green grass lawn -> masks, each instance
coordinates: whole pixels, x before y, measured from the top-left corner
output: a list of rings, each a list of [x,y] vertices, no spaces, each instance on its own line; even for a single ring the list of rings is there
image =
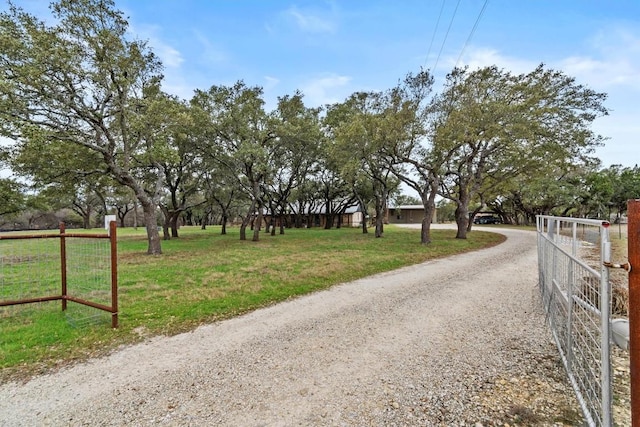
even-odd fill
[[[135,342],[150,336],[163,334],[170,335],[192,329],[198,325],[226,318],[340,283],[436,258],[496,245],[505,239],[502,235],[476,230],[470,233],[467,240],[455,239],[455,230],[432,230],[433,244],[420,245],[420,230],[386,226],[383,239],[374,238],[373,233],[363,234],[360,229],[287,229],[285,235],[272,236],[262,233],[260,242],[240,241],[238,228],[230,228],[227,235],[220,235],[220,227],[211,227],[203,231],[196,227],[182,227],[179,238],[163,242],[163,256],[146,256],[147,241],[143,229],[118,229],[119,291],[119,329],[110,329],[110,316],[106,313],[99,320],[79,325],[69,322],[67,314],[61,311],[59,302],[40,303],[0,309],[0,381],[45,371],[53,367],[105,353],[120,345]],[[69,303],[69,312],[80,309],[77,304]]]

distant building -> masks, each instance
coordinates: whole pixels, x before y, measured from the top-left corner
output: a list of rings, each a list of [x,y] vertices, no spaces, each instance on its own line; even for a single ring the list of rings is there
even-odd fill
[[[309,228],[314,227],[325,227],[330,216],[327,213],[326,205],[324,203],[317,207],[305,207],[302,212],[302,225]],[[334,207],[333,222],[333,226],[352,227],[359,227],[362,225],[363,217],[362,213],[357,206],[349,206],[340,214],[336,212]],[[269,223],[275,226],[279,226],[281,221],[279,216],[272,218],[269,212],[265,212],[263,217],[264,225]],[[294,226],[296,219],[296,212],[290,212],[285,215],[284,221],[285,225]]]
[[[387,211],[387,223],[407,224],[422,223],[424,216],[424,205],[400,205],[402,206],[389,207]],[[431,220],[432,224],[436,222],[436,217],[437,209],[434,209],[433,216]]]

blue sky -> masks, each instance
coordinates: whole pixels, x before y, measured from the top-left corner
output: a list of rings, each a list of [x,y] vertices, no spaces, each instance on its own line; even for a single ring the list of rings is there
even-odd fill
[[[422,67],[432,70],[436,78],[436,90],[440,89],[444,76],[456,65],[474,68],[493,64],[516,73],[529,72],[541,63],[575,77],[578,82],[609,95],[606,105],[611,111],[610,116],[598,119],[594,125],[595,131],[611,139],[596,153],[606,167],[614,163],[629,166],[640,164],[640,1],[634,0],[404,0],[389,1],[375,0],[294,1],[278,0],[115,0],[116,6],[128,16],[132,36],[147,40],[164,65],[164,90],[189,100],[195,89],[207,89],[213,85],[230,85],[238,80],[263,87],[268,108],[274,108],[276,97],[302,90],[308,107],[341,101],[355,91],[388,89],[409,72],[416,72]],[[44,18],[48,17],[47,2],[42,0],[15,0],[16,4]]]

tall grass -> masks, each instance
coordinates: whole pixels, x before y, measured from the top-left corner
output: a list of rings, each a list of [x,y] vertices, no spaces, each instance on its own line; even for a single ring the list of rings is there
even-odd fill
[[[145,256],[147,242],[143,230],[118,229],[120,328],[109,329],[109,316],[104,316],[100,322],[76,325],[61,311],[59,302],[45,303],[0,309],[0,380],[31,374],[72,361],[106,353],[119,345],[138,341],[148,336],[180,333],[202,324],[233,316],[283,300],[369,275],[436,258],[495,245],[505,239],[500,235],[479,231],[470,232],[467,240],[456,239],[454,230],[432,230],[433,244],[420,245],[420,231],[387,226],[383,238],[375,239],[372,233],[364,234],[358,229],[288,229],[284,235],[270,236],[263,232],[260,242],[240,241],[238,229],[230,228],[227,235],[221,235],[219,226],[204,230],[194,227],[182,227],[179,238],[163,242],[163,256]],[[79,309],[75,304],[70,303],[69,311]]]

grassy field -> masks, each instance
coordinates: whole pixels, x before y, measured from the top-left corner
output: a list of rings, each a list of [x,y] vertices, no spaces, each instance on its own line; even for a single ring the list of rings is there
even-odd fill
[[[290,229],[283,235],[270,236],[263,233],[260,242],[240,241],[238,228],[231,228],[224,237],[217,226],[203,231],[195,227],[182,227],[180,238],[163,242],[163,256],[146,256],[146,237],[143,229],[118,229],[120,328],[111,330],[108,313],[96,322],[76,326],[60,308],[60,302],[41,303],[0,309],[0,381],[33,374],[74,361],[107,353],[118,346],[138,341],[150,336],[183,332],[202,324],[233,316],[280,301],[369,275],[436,258],[495,245],[504,240],[503,236],[478,230],[471,232],[467,240],[456,240],[454,230],[432,230],[433,244],[420,245],[420,231],[387,226],[383,239],[375,239],[373,233],[363,234],[360,229]],[[69,311],[78,309],[78,304],[69,303]]]

